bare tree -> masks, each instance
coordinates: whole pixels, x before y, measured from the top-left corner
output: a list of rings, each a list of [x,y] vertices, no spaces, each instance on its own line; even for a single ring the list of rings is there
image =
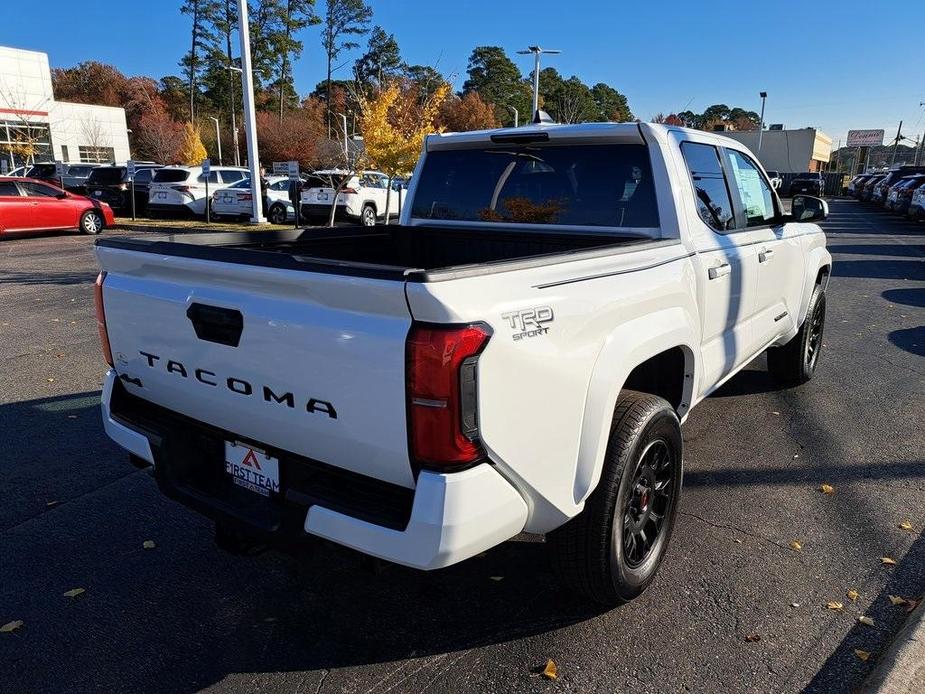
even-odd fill
[[[315,171],[311,177],[322,183],[324,187],[332,188],[334,192],[331,198],[331,205],[327,222],[327,226],[334,227],[338,196],[353,176],[361,173],[367,165],[365,151],[352,151],[336,140],[327,139],[318,143],[315,159],[312,164]]]
[[[81,133],[87,147],[91,148],[93,159],[98,161],[102,160],[102,150],[112,146],[111,140],[107,133],[98,120],[95,117],[91,116],[82,120],[81,125]]]
[[[31,102],[22,89],[12,87],[4,81],[0,86],[0,99],[15,125],[9,125],[10,143],[5,148],[10,157],[11,163],[15,165],[14,155],[20,157],[26,165],[34,163],[36,155],[39,151],[39,146],[43,139],[48,140],[48,124],[34,122],[35,111],[42,109],[49,102],[47,98],[38,103]]]

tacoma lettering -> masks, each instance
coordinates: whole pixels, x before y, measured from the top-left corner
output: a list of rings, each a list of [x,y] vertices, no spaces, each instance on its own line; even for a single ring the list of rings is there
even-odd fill
[[[289,391],[279,394],[266,385],[258,385],[258,389],[262,394],[262,400],[268,403],[282,405],[291,409],[296,409],[296,398],[293,392]],[[332,419],[337,419],[337,411],[331,402],[312,397],[306,399],[305,411],[309,413],[320,413],[325,414]],[[246,397],[254,395],[254,385],[244,379],[232,375],[225,378],[224,384],[229,391]],[[215,372],[204,368],[196,368],[192,370],[196,381],[211,387],[219,386],[219,380],[209,380],[218,377]],[[171,373],[183,378],[188,378],[188,368],[181,362],[174,360],[167,360],[164,369],[167,373]],[[160,356],[138,350],[150,368],[158,368],[157,362],[161,360]],[[136,383],[141,384],[139,379]]]

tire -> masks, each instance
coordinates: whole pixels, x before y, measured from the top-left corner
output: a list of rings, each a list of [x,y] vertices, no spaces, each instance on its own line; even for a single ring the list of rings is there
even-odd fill
[[[269,221],[274,224],[281,225],[286,224],[288,217],[287,209],[283,204],[275,203],[269,208]]]
[[[79,226],[81,233],[88,235],[97,235],[102,232],[105,224],[102,214],[94,208],[83,213],[80,219]]]
[[[374,205],[368,204],[362,208],[361,215],[361,224],[364,226],[375,226],[377,219],[376,211]]]
[[[779,385],[788,386],[802,385],[812,378],[817,367],[821,351],[826,309],[826,297],[821,284],[817,284],[811,296],[806,317],[798,333],[784,346],[768,348],[767,353],[768,370],[771,376]]]
[[[583,512],[547,536],[554,570],[562,582],[572,590],[603,606],[614,607],[638,597],[652,582],[667,550],[676,516],[682,481],[682,438],[678,416],[669,403],[660,397],[635,391],[624,391],[617,401],[600,481],[587,500]],[[655,532],[652,541],[645,532]]]

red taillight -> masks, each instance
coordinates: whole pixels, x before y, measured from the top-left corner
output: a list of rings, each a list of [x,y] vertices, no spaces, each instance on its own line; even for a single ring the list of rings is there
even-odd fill
[[[100,272],[95,282],[94,293],[97,325],[103,354],[105,360],[110,366],[114,366],[113,359],[106,326],[105,315],[103,300],[103,286],[106,276],[106,272]]]
[[[344,194],[356,194],[358,193],[357,189],[349,187],[344,187],[340,192]]]
[[[421,465],[442,466],[463,465],[479,459],[483,453],[478,437],[478,428],[476,378],[478,357],[490,338],[490,329],[485,325],[443,326],[414,324],[409,334],[407,345],[407,383],[411,453],[414,461]]]
[[[191,189],[189,185],[174,185],[173,188],[174,189],[180,192],[189,193]]]
[[[246,201],[252,201],[253,198],[251,193],[238,193],[237,198],[239,202]]]

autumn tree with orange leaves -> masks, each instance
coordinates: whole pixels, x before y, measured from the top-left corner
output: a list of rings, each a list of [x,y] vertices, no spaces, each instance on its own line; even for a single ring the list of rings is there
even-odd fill
[[[471,91],[461,97],[451,96],[444,101],[439,110],[440,123],[450,132],[460,132],[485,129],[497,128],[500,124],[496,116],[494,106],[481,98],[477,91]]]
[[[389,224],[389,211],[392,180],[397,176],[409,175],[413,170],[421,150],[425,136],[430,133],[441,132],[443,128],[438,122],[439,111],[449,92],[449,86],[444,83],[422,99],[415,85],[402,84],[396,81],[386,85],[372,96],[358,95],[361,113],[361,121],[366,154],[372,163],[388,176],[385,223]]]

